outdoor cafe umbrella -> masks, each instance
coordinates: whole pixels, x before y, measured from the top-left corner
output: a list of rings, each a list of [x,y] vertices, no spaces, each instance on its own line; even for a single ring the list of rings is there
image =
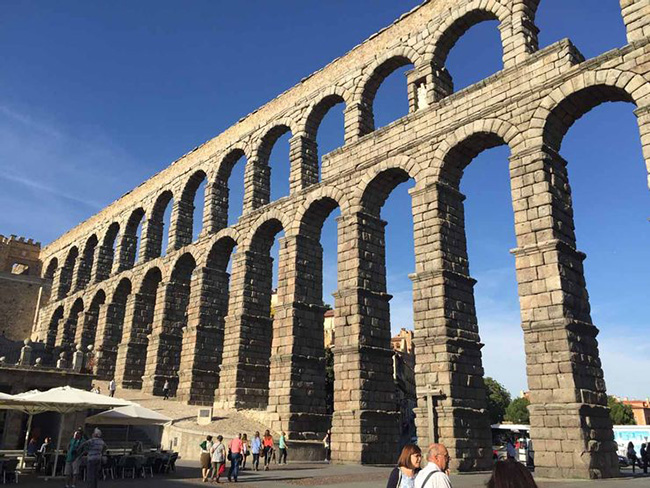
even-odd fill
[[[166,423],[172,420],[172,419],[153,410],[148,409],[134,403],[130,405],[116,408],[102,412],[86,418],[85,423],[95,425],[158,425]]]
[[[25,459],[33,415],[45,412],[52,411],[61,414],[61,418],[54,461],[52,476],[55,475],[57,466],[65,415],[72,412],[90,409],[106,409],[129,405],[131,402],[78,389],[67,386],[53,388],[43,392],[35,390],[7,397],[0,396],[0,409],[8,409],[22,411],[28,415],[28,423],[23,452],[23,465]]]
[[[134,403],[130,405],[102,412],[86,418],[85,423],[93,425],[124,425],[127,427],[126,434],[126,440],[128,442],[130,426],[137,425],[160,425],[171,421],[172,419],[153,410],[148,409],[138,404]]]

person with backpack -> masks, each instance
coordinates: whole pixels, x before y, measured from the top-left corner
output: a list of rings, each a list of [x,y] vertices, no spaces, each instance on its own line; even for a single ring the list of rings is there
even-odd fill
[[[414,488],[452,488],[448,473],[449,473],[449,464],[450,458],[447,448],[442,444],[434,443],[429,445],[427,456],[428,465],[418,473],[415,480]]]
[[[397,465],[390,474],[386,488],[413,488],[416,476],[420,469],[420,464],[422,456],[420,448],[413,444],[408,444],[404,446],[398,459]]]

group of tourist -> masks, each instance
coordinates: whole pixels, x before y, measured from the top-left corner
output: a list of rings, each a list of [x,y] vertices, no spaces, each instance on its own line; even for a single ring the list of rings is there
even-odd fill
[[[386,488],[452,488],[449,476],[449,463],[451,458],[445,446],[441,444],[435,443],[429,446],[427,453],[427,465],[421,469],[422,451],[417,445],[411,444],[404,446],[398,459],[397,466],[391,471]],[[502,461],[498,461],[495,465],[490,479],[487,484],[487,488],[538,488],[529,470],[513,458]]]
[[[228,481],[238,481],[239,472],[246,468],[248,457],[252,455],[252,469],[258,472],[260,459],[263,459],[264,470],[268,471],[271,464],[275,459],[278,464],[286,464],[288,452],[286,440],[286,434],[282,431],[278,443],[279,455],[276,459],[275,445],[273,437],[268,429],[261,438],[259,431],[255,432],[253,438],[249,440],[247,434],[240,433],[225,446],[223,436],[219,435],[214,438],[209,434],[200,445],[200,460],[202,471],[202,478],[204,482],[213,481],[219,484],[221,477],[225,472],[227,462],[230,462],[227,477]]]

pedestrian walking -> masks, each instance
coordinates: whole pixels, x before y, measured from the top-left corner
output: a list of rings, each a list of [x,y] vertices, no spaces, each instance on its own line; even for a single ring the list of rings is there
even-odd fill
[[[251,442],[251,451],[253,458],[253,469],[258,472],[259,469],[259,462],[260,454],[262,450],[262,442],[259,431],[256,431],[254,437]]]
[[[506,444],[506,453],[507,459],[512,459],[516,461],[517,459],[517,450],[514,444],[514,443],[513,439],[509,437]]]
[[[637,454],[632,441],[630,441],[627,446],[627,452],[626,452],[628,460],[631,464],[633,473],[635,473],[635,466],[638,462]]]
[[[271,460],[274,453],[274,447],[273,438],[271,435],[269,430],[266,430],[264,435],[262,441],[264,460],[264,467],[265,471],[268,471]]]
[[[75,488],[76,481],[79,473],[81,458],[78,454],[79,448],[83,441],[82,438],[82,433],[80,430],[76,430],[73,435],[68,445],[65,461],[64,473],[66,477],[66,488]]]
[[[212,437],[211,435],[207,435],[205,440],[199,444],[200,450],[200,461],[202,472],[202,476],[203,482],[207,482],[210,476],[211,460],[211,449],[213,445]]]
[[[86,479],[88,488],[97,488],[103,457],[107,447],[102,438],[102,433],[100,429],[96,428],[93,432],[91,439],[84,442],[79,446],[78,450],[79,456],[83,452],[87,452],[87,470]]]
[[[109,395],[110,397],[114,397],[116,390],[116,383],[114,378],[110,380],[109,385]]]
[[[416,476],[420,469],[420,465],[422,456],[420,448],[413,444],[406,444],[402,450],[397,463],[397,467],[393,469],[388,479],[387,488],[413,488]]]
[[[247,458],[249,456],[250,452],[250,447],[246,432],[242,436],[242,454],[241,467],[240,465],[241,470],[244,470],[246,466]]]
[[[528,468],[522,463],[520,463],[513,459],[507,459],[496,462],[494,466],[491,477],[487,484],[487,488],[510,488],[514,487],[521,488],[538,488]]]
[[[429,445],[427,456],[428,465],[417,474],[414,484],[414,488],[451,488],[448,469],[450,458],[448,451],[444,445],[435,443]]]
[[[279,440],[279,450],[280,452],[278,460],[278,464],[287,464],[287,452],[286,433],[282,430]]]
[[[167,400],[169,398],[170,386],[169,381],[166,379],[163,386],[163,396],[164,396],[163,400]]]
[[[241,461],[242,443],[241,436],[241,432],[237,437],[231,440],[229,446],[229,454],[231,463],[230,468],[228,474],[228,481],[235,480],[233,481],[237,482],[239,470],[239,466]]]
[[[326,435],[323,440],[323,442],[325,450],[325,460],[328,464],[331,460],[331,430],[328,429]]]
[[[217,437],[217,442],[212,445],[211,450],[212,474],[212,481],[215,481],[216,483],[220,483],[220,477],[225,470],[226,452],[226,448],[223,443],[223,436],[219,435]]]

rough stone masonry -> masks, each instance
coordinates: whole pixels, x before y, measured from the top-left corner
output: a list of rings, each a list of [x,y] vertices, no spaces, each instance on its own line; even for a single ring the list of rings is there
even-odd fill
[[[429,443],[424,392],[432,386],[443,391],[435,406],[437,439],[449,446],[454,471],[488,469],[492,454],[481,358],[481,346],[467,257],[462,194],[459,189],[464,169],[481,151],[499,145],[508,145],[517,246],[514,253],[526,350],[532,434],[539,476],[591,478],[616,476],[618,471],[603,375],[583,272],[584,255],[576,247],[569,180],[570,164],[557,154],[564,136],[574,121],[602,102],[621,101],[635,105],[646,164],[650,164],[650,0],[620,0],[629,43],[587,61],[568,39],[538,50],[535,16],[539,0],[430,0],[177,161],[42,250],[43,277],[52,281],[50,297],[45,297],[33,335],[57,353],[70,351],[74,344],[95,345],[97,374],[106,378],[115,374],[121,386],[158,394],[167,379],[176,395],[189,403],[262,410],[293,439],[319,439],[331,424],[335,462],[393,463],[396,455],[397,411],[391,377],[389,300],[386,290],[383,203],[395,187],[410,178],[415,180],[412,196],[416,266],[412,275],[415,327],[418,437],[421,445]],[[498,20],[503,49],[503,70],[457,93],[445,64],[448,52],[469,27],[484,20]],[[338,221],[338,289],[335,296],[336,326],[334,414],[325,411],[321,225],[337,206],[342,214]],[[407,76],[410,114],[375,131],[372,102],[380,84],[394,69],[412,64]],[[290,196],[271,202],[269,156],[277,138],[290,131]],[[319,158],[316,137],[321,119],[333,105],[344,103],[345,146]],[[235,225],[227,226],[228,182],[234,163],[245,157],[244,212]],[[280,232],[278,303],[271,318],[271,247]],[[194,199],[202,182],[206,182],[202,234],[192,243]],[[172,205],[170,229],[164,229],[163,214]],[[169,234],[169,251],[162,257],[163,231]]]

